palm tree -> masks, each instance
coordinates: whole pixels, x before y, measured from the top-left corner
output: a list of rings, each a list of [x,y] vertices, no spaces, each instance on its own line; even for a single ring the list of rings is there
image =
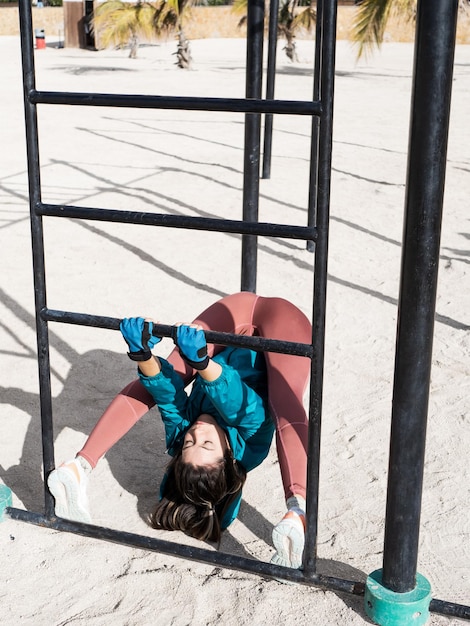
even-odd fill
[[[190,69],[192,64],[192,60],[189,41],[186,38],[184,31],[183,24],[190,15],[190,8],[193,0],[163,0],[157,4],[154,19],[155,26],[158,32],[167,31],[168,33],[176,30],[178,35],[177,56],[177,66],[184,69]]]
[[[286,45],[284,49],[288,58],[293,62],[298,62],[295,40],[296,33],[299,29],[303,29],[309,32],[314,27],[316,19],[316,12],[310,4],[299,11],[299,0],[282,0],[279,7],[278,26],[278,30],[281,35],[285,37],[286,41]]]
[[[296,50],[295,38],[296,34],[299,29],[312,30],[316,20],[316,13],[312,5],[313,0],[310,0],[305,8],[298,8],[302,0],[281,0],[279,5],[278,20],[278,34],[286,38],[286,45],[284,49],[288,58],[294,62],[298,61]],[[234,0],[233,11],[239,13],[246,12],[248,0]],[[239,26],[243,25],[246,21],[246,15],[239,21]]]
[[[158,33],[155,28],[154,20],[155,8],[151,3],[139,1],[135,4],[118,0],[108,0],[102,4],[99,4],[92,19],[94,32],[99,34],[99,40],[101,45],[106,48],[112,45],[116,47],[123,47],[130,43],[130,57],[135,59],[140,39],[149,40],[155,39]]]
[[[169,34],[176,30],[178,34],[177,59],[177,65],[182,68],[190,68],[192,60],[189,43],[185,36],[183,28],[183,21],[189,14],[189,10],[192,0],[161,0],[155,4],[140,0],[136,3],[126,2],[122,0],[108,0],[98,6],[93,19],[93,30],[99,33],[100,44],[105,47],[112,46],[123,47],[130,43],[130,58],[135,58],[140,40],[150,41],[159,37],[164,33]]]

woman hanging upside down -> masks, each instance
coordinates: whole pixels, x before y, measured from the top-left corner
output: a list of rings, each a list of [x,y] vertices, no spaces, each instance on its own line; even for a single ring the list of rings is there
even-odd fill
[[[90,523],[86,492],[89,475],[106,452],[151,408],[157,404],[165,427],[167,451],[172,457],[161,485],[159,502],[151,515],[151,525],[157,529],[180,530],[198,539],[219,542],[221,534],[237,516],[247,472],[261,464],[268,454],[274,432],[288,512],[273,529],[273,541],[276,552],[272,559],[273,563],[294,568],[301,568],[304,545],[308,420],[303,404],[303,396],[310,374],[310,360],[305,357],[206,344],[204,329],[234,334],[257,335],[265,338],[311,344],[311,324],[300,310],[284,299],[263,297],[245,291],[225,297],[209,307],[190,324],[181,324],[174,327],[175,348],[167,359],[153,356],[150,350],[162,339],[152,334],[153,322],[139,317],[123,319],[119,328],[129,348],[128,357],[137,362],[139,377],[118,394],[100,418],[82,449],[73,460],[63,464],[48,476],[48,486],[55,499],[55,512],[59,517]],[[184,388],[195,381],[189,396]]]

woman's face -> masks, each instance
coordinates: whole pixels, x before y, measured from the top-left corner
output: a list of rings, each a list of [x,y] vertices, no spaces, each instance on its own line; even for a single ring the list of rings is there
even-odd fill
[[[201,414],[186,433],[183,441],[182,458],[183,462],[196,466],[208,466],[217,464],[223,457],[228,444],[224,430],[218,425],[213,417],[207,414]]]

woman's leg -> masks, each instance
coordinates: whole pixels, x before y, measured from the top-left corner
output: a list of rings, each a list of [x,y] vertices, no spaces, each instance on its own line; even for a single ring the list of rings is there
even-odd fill
[[[271,560],[274,564],[295,568],[302,567],[305,538],[305,506],[307,459],[308,421],[303,404],[303,396],[310,373],[310,358],[267,352],[265,355],[267,364],[269,401],[272,414],[276,424],[276,444],[288,511],[280,522],[273,529],[272,538],[276,551]],[[259,334],[269,338],[310,344],[312,339],[311,324],[299,309],[285,300],[277,298],[258,298],[254,314],[254,321]]]
[[[276,438],[277,450],[286,500],[295,495],[305,499],[306,485],[308,430],[308,420],[303,402],[303,398],[310,373],[310,359],[306,357],[268,352],[265,353],[268,376],[268,391],[270,407],[276,426]],[[310,344],[312,340],[311,324],[305,315],[296,307],[285,299],[258,297],[253,317],[254,325],[259,335],[268,338]]]
[[[100,418],[90,434],[83,448],[79,451],[77,456],[84,457],[93,469],[98,462],[114,444],[122,438],[135,424],[145,414],[155,405],[154,399],[137,379],[125,387],[112,401]]]
[[[91,517],[88,510],[87,489],[88,475],[100,459],[115,443],[129,431],[132,427],[155,403],[152,397],[137,380],[128,385],[110,404],[98,421],[82,449],[73,460],[63,464],[49,474],[47,480],[49,488],[55,500],[55,513],[60,517],[76,521],[91,522]]]
[[[88,475],[105,453],[132,428],[132,427],[155,403],[152,397],[137,379],[131,383],[117,395],[102,415],[95,426],[82,449],[73,460],[63,464],[49,474],[47,481],[50,490],[55,500],[55,511],[56,515],[63,518],[88,523],[92,522],[88,508],[87,489]]]

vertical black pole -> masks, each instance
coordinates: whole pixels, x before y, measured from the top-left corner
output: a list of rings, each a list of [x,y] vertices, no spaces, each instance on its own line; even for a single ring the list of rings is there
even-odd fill
[[[311,368],[309,437],[307,481],[306,537],[304,555],[304,571],[307,576],[313,575],[316,570],[318,519],[321,426],[323,387],[327,277],[330,200],[333,119],[334,82],[336,41],[336,27],[337,5],[336,0],[325,0],[322,15],[323,48],[320,77],[322,110],[318,146],[318,180],[317,237],[315,249],[314,285],[312,336],[313,354]]]
[[[319,129],[320,119],[315,116],[312,119],[311,142],[310,165],[308,208],[308,226],[313,228],[316,224],[317,194],[318,172],[318,151]],[[317,0],[316,7],[316,24],[315,47],[314,73],[313,90],[313,100],[317,102],[320,98],[321,88],[321,76],[322,38],[322,26],[323,0]],[[314,241],[307,241],[306,247],[309,252],[313,252],[315,248]]]
[[[41,199],[41,190],[39,156],[37,113],[36,106],[29,101],[29,92],[35,88],[35,76],[31,5],[30,0],[20,0],[19,4],[24,98],[29,188],[35,299],[39,378],[41,420],[43,455],[44,477],[54,468],[52,409],[50,370],[49,343],[47,322],[41,319],[40,313],[46,306],[45,265],[42,217],[36,214],[36,207]],[[54,500],[45,485],[45,513],[49,518],[54,512]]]
[[[458,0],[420,0],[418,4],[406,196],[394,385],[383,567],[383,584],[390,590],[401,593],[414,589],[416,577],[427,415],[430,379],[442,212],[453,68]]]
[[[266,99],[274,99],[275,87],[276,60],[279,0],[271,0],[270,5],[268,47],[267,72],[266,93]],[[265,121],[264,126],[264,133],[263,156],[262,179],[270,179],[271,169],[272,143],[273,121],[273,114],[267,113],[264,117]]]
[[[244,178],[243,199],[243,220],[257,222],[258,218],[259,198],[261,114],[246,114],[245,119]],[[246,98],[261,99],[262,91],[263,42],[264,30],[264,0],[248,0],[247,31]],[[257,262],[257,235],[242,235],[242,244],[241,291],[256,292]]]

